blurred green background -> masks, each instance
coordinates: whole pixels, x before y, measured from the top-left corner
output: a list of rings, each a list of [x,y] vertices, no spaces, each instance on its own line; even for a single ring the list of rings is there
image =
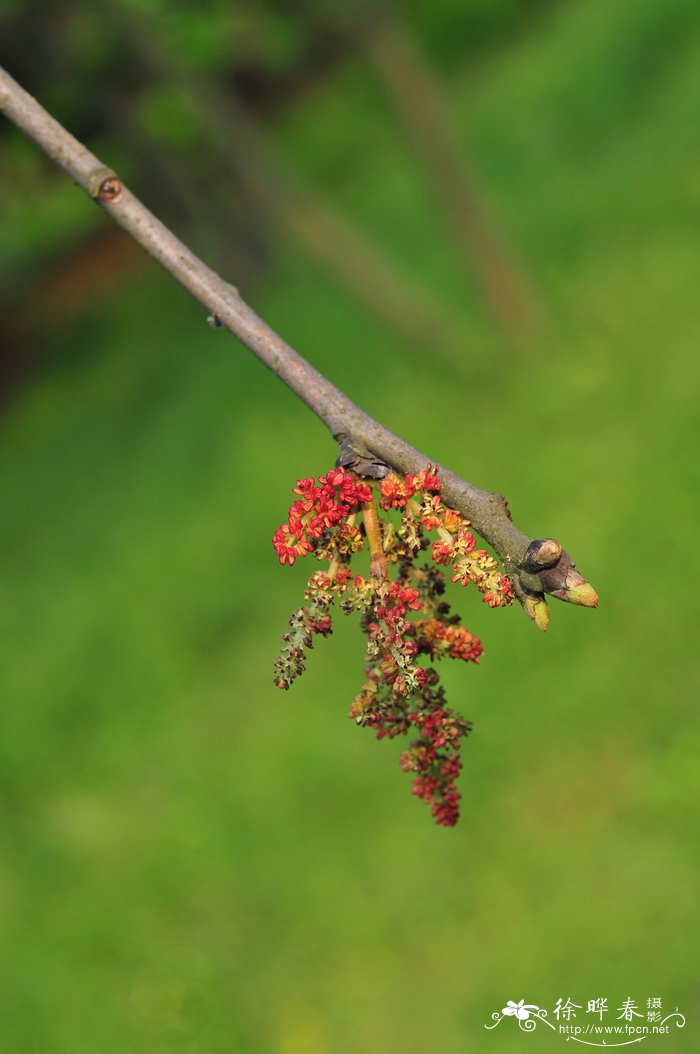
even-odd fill
[[[476,725],[463,750],[463,815],[456,830],[436,829],[396,762],[402,743],[379,743],[345,716],[362,677],[362,636],[350,620],[314,649],[307,674],[285,695],[272,686],[272,660],[311,566],[278,567],[269,539],[285,515],[295,478],[324,472],[336,458],[333,442],[309,412],[225,332],[208,328],[203,311],[6,122],[0,127],[0,289],[3,395],[0,452],[0,956],[0,1050],[14,1054],[142,1051],[325,1054],[556,1050],[567,1040],[542,1027],[527,1037],[510,1018],[488,1033],[483,1027],[510,998],[551,1008],[562,1000],[608,999],[610,1024],[627,996],[687,1014],[686,1030],[648,1040],[649,1050],[698,1051],[698,910],[697,419],[700,258],[700,7],[690,0],[440,1],[387,11],[321,3],[8,3],[0,17],[0,53],[9,70],[231,281],[279,332],[376,417],[465,477],[508,496],[516,522],[531,535],[560,537],[602,596],[597,613],[553,602],[549,635],[538,634],[517,609],[491,611],[468,589],[453,598],[486,650],[480,667],[443,670],[451,699]],[[436,156],[421,148],[415,101],[430,97]],[[481,225],[459,227],[460,201]]]

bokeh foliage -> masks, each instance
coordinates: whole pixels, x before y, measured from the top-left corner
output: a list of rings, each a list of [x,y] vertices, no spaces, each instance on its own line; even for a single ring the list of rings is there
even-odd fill
[[[2,792],[0,1046],[13,1052],[224,1051],[289,1054],[513,1051],[546,1041],[482,1027],[509,998],[552,1007],[558,997],[661,998],[689,1015],[686,1032],[652,1041],[678,1052],[697,1050],[697,588],[697,344],[700,8],[686,0],[577,0],[543,6],[442,2],[405,16],[443,75],[461,135],[547,309],[539,336],[515,353],[497,336],[456,264],[454,246],[376,75],[357,47],[299,76],[334,6],[208,5],[194,17],[185,5],[146,4],[180,44],[180,57],[208,76],[228,70],[223,34],[270,83],[304,84],[287,103],[248,90],[279,150],[391,256],[467,314],[462,360],[446,366],[428,346],[420,357],[290,241],[250,229],[232,207],[231,255],[223,264],[264,317],[369,410],[466,477],[506,494],[523,529],[562,538],[602,596],[597,613],[554,605],[550,634],[543,638],[516,610],[490,611],[467,590],[453,597],[487,649],[480,668],[444,671],[452,697],[476,725],[464,749],[463,816],[456,831],[434,829],[395,761],[400,744],[377,743],[345,717],[361,678],[360,638],[348,624],[317,646],[304,679],[284,696],[271,685],[271,660],[310,567],[278,568],[268,539],[285,514],[293,479],[323,471],[335,456],[332,443],[309,413],[151,263],[130,262],[115,288],[70,312],[44,299],[47,276],[107,221],[23,139],[2,128],[0,265],[6,302],[27,314],[18,330],[32,364],[6,397],[0,452],[0,781]],[[157,207],[156,185],[138,165],[148,154],[116,120],[114,99],[133,87],[134,112],[184,164],[195,190],[217,182],[216,156],[196,147],[202,132],[169,115],[175,99],[123,66],[122,37],[102,34],[98,8],[13,3],[3,18],[17,76]],[[201,214],[164,194],[166,212],[221,261],[222,248]],[[18,38],[33,16],[36,39]]]

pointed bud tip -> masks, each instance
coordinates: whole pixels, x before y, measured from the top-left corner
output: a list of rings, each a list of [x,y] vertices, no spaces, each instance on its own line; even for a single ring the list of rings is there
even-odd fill
[[[565,591],[565,600],[577,605],[592,608],[598,607],[599,602],[599,598],[597,593],[590,583],[584,582],[578,585],[568,587]]]
[[[522,601],[525,612],[530,619],[542,632],[547,632],[550,615],[548,606],[543,597],[527,596]]]
[[[540,630],[547,633],[550,616],[549,609],[545,600],[536,605],[536,608],[533,620]]]

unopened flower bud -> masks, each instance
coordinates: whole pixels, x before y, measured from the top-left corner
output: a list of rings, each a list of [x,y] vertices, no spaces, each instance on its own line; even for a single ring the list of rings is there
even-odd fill
[[[527,615],[543,632],[547,631],[550,616],[548,606],[544,598],[533,594],[526,594],[522,599],[522,605]]]
[[[598,606],[599,600],[597,593],[590,583],[584,580],[581,583],[569,585],[569,576],[567,576],[567,583],[565,593],[565,597],[566,601],[585,607],[593,608]]]
[[[522,567],[529,571],[535,572],[554,567],[562,556],[562,547],[555,539],[541,539],[531,542],[526,552]]]

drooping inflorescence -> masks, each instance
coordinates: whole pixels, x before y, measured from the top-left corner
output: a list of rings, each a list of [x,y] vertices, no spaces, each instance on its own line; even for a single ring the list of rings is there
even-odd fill
[[[483,650],[480,640],[463,627],[444,599],[446,570],[454,583],[474,584],[490,607],[509,605],[513,598],[512,584],[489,554],[478,546],[466,518],[442,503],[438,470],[429,465],[418,474],[402,476],[393,473],[371,483],[340,467],[317,479],[301,479],[292,491],[298,496],[290,508],[288,519],[273,535],[273,545],[282,565],[312,553],[329,566],[309,577],[302,606],[291,616],[282,651],[275,664],[275,684],[286,690],[305,668],[306,656],[316,635],[327,636],[332,632],[331,608],[336,605],[346,614],[357,612],[366,638],[365,681],[348,714],[360,725],[374,729],[378,739],[412,733],[415,737],[400,758],[402,769],[414,775],[412,792],[426,802],[438,824],[453,826],[458,818],[460,797],[455,784],[461,768],[460,740],[470,732],[471,723],[448,707],[433,662],[445,657],[478,663]],[[350,565],[354,555],[369,548],[369,574],[354,574]],[[433,561],[418,562],[428,552]]]

